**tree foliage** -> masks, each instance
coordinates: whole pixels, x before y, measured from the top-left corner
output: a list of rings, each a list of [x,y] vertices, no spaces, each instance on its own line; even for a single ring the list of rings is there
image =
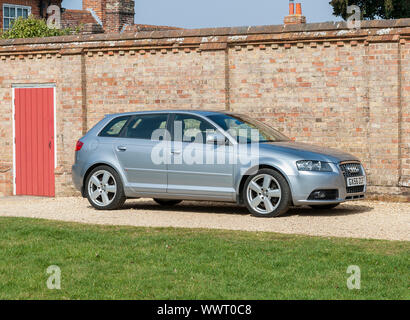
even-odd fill
[[[0,38],[5,39],[27,38],[40,37],[60,36],[78,33],[79,29],[74,30],[70,28],[61,29],[51,28],[48,27],[46,22],[42,19],[38,19],[32,16],[31,16],[24,20],[22,17],[17,18],[13,23],[13,26],[8,30],[0,34]]]
[[[351,5],[356,5],[361,8],[361,18],[365,20],[376,19],[376,18],[389,19],[410,18],[410,0],[333,0],[329,2],[333,9],[333,13],[335,16],[339,16],[346,20],[349,15],[347,12],[347,7]]]

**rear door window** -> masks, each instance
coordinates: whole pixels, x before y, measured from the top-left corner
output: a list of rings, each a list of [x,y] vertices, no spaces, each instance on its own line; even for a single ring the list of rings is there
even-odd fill
[[[167,124],[168,114],[153,114],[149,115],[135,115],[124,130],[123,137],[128,138],[140,139],[149,140],[159,140],[160,136],[164,137],[167,128]]]

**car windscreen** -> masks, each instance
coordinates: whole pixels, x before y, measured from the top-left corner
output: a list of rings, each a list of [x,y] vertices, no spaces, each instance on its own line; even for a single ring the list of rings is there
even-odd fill
[[[216,114],[206,116],[231,135],[234,139],[240,143],[265,143],[270,142],[291,141],[290,139],[278,131],[273,129],[261,122],[242,115]]]

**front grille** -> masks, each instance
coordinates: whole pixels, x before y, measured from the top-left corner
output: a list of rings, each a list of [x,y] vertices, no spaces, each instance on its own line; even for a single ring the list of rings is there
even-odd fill
[[[345,178],[346,186],[347,184],[347,178],[352,177],[362,176],[365,175],[363,168],[360,163],[354,162],[350,162],[352,163],[343,163],[339,165],[342,172]],[[346,187],[346,192],[349,194],[356,193],[360,193],[364,192],[365,187],[363,186],[354,186],[352,187]]]
[[[364,175],[362,167],[360,163],[342,163],[344,164],[340,164],[340,168],[345,178],[349,177],[353,177],[360,176]]]

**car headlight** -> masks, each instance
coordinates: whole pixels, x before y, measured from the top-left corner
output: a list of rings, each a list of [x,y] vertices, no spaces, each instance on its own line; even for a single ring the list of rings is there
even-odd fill
[[[314,171],[329,172],[333,171],[329,163],[321,161],[303,160],[301,161],[297,161],[296,164],[299,171]]]

